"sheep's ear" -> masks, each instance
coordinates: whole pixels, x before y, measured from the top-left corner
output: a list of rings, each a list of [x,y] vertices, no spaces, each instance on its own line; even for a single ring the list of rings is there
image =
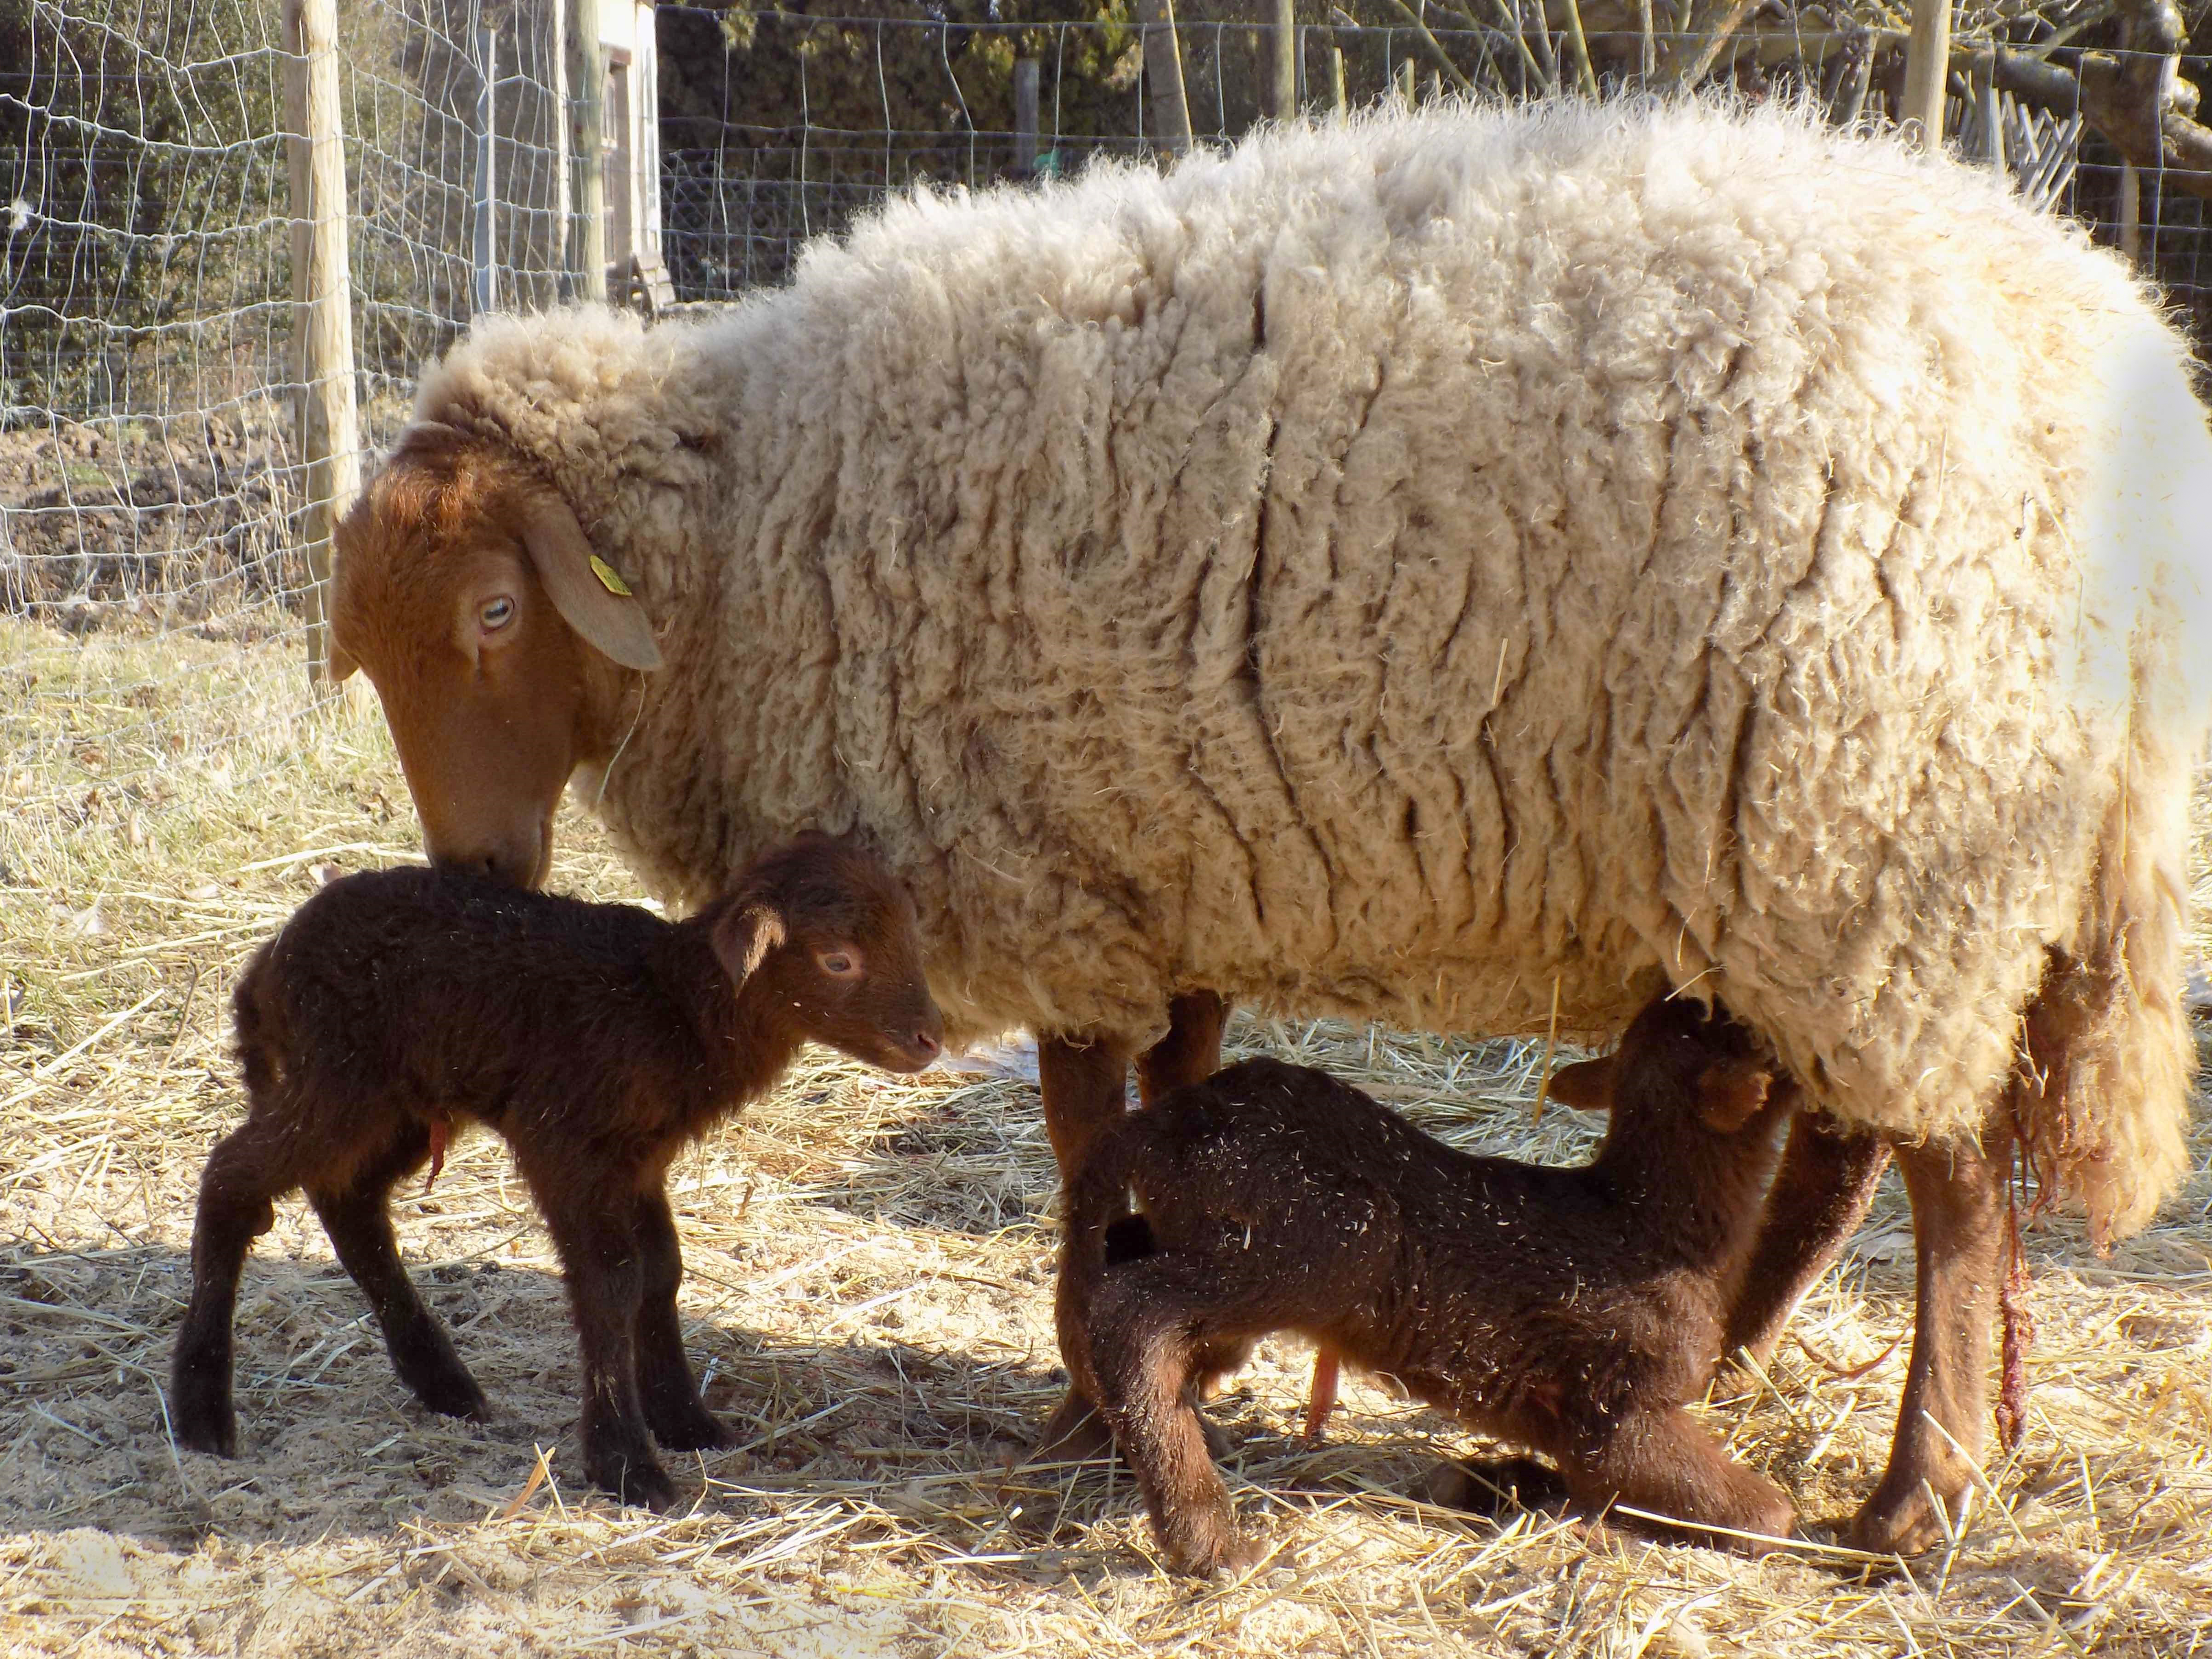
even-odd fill
[[[741,986],[759,967],[768,953],[783,943],[787,936],[783,919],[773,909],[758,902],[732,906],[716,922],[710,935],[714,951],[733,982]]]
[[[1710,1065],[1698,1079],[1698,1115],[1708,1127],[1724,1135],[1737,1133],[1767,1105],[1775,1076],[1767,1063],[1749,1060],[1727,1060]]]
[[[584,641],[618,664],[638,670],[658,670],[663,661],[645,612],[613,568],[597,557],[569,507],[551,490],[538,490],[528,496],[522,528],[525,544],[538,574],[559,613]]]
[[[1551,1074],[1547,1097],[1578,1110],[1604,1111],[1611,1108],[1617,1055],[1607,1055],[1601,1058],[1566,1064]]]

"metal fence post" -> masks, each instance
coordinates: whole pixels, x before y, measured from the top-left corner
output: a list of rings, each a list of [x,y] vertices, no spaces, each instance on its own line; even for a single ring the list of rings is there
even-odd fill
[[[476,155],[471,191],[472,267],[471,298],[472,313],[481,315],[498,308],[495,258],[496,170],[495,166],[495,33],[489,27],[479,27],[476,33],[478,94],[477,102]]]

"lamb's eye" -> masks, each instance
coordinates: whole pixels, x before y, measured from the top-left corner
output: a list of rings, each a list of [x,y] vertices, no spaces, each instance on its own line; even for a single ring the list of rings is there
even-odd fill
[[[823,952],[817,958],[823,972],[834,977],[847,978],[857,975],[860,971],[859,963],[854,956],[848,951],[837,951]]]
[[[515,608],[514,601],[509,597],[501,596],[485,602],[479,610],[479,623],[484,632],[494,632],[506,626],[512,619]]]

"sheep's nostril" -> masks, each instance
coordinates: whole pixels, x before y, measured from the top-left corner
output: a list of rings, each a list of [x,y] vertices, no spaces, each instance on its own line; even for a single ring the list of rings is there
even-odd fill
[[[911,1046],[926,1059],[934,1059],[940,1050],[941,1045],[938,1038],[926,1031],[918,1030],[912,1035]]]

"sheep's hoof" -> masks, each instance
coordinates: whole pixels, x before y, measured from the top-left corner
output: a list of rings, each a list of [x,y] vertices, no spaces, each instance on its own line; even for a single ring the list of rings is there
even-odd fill
[[[1872,1553],[1908,1556],[1923,1553],[1945,1541],[1945,1531],[1924,1490],[1906,1490],[1901,1500],[1890,1498],[1887,1481],[1862,1508],[1845,1534],[1850,1547]],[[1947,1506],[1955,1511],[1964,1510],[1959,1497],[1951,1498]]]
[[[1070,1390],[1023,1461],[1029,1463],[1086,1462],[1112,1456],[1115,1448],[1111,1431],[1103,1417],[1091,1403]]]
[[[1261,1542],[1241,1534],[1231,1521],[1198,1529],[1200,1534],[1170,1550],[1170,1563],[1176,1572],[1201,1578],[1224,1574],[1234,1577],[1251,1570],[1267,1553]]]

